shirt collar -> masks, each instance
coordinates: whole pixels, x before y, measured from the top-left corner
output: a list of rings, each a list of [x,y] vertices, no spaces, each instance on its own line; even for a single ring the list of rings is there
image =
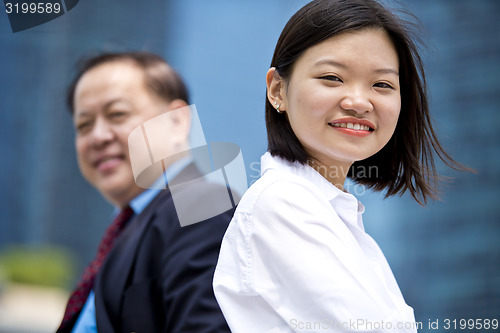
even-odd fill
[[[139,215],[162,189],[165,189],[166,179],[172,179],[176,177],[186,166],[190,164],[193,160],[191,156],[187,156],[171,164],[167,169],[163,177],[158,179],[149,189],[146,189],[133,199],[130,201],[130,205],[133,210],[135,215]]]
[[[130,205],[136,215],[139,215],[152,200],[161,190],[156,188],[152,189],[147,189],[140,193],[140,194],[130,201]]]
[[[357,216],[364,212],[364,206],[357,199],[354,195],[346,191],[344,192],[329,182],[319,173],[310,166],[301,164],[297,162],[289,162],[277,156],[273,156],[267,151],[261,158],[261,176],[270,170],[275,169],[293,174],[306,179],[312,183],[324,194],[326,198],[342,218],[359,227],[362,227]]]
[[[309,165],[301,164],[298,162],[289,162],[279,157],[275,156],[274,157],[267,151],[261,158],[261,176],[265,174],[268,170],[274,169],[278,169],[282,171],[288,172],[306,179],[315,184],[326,196],[329,201],[333,200],[338,196],[346,193],[342,191],[329,182],[320,174]]]

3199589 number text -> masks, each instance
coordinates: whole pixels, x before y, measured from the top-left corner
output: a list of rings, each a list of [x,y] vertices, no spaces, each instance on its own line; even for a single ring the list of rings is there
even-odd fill
[[[61,12],[61,7],[60,3],[49,3],[51,2],[43,3],[29,2],[13,3],[5,3],[6,11],[7,15],[12,13],[17,14],[21,13],[24,14],[50,14],[54,13],[57,14]]]

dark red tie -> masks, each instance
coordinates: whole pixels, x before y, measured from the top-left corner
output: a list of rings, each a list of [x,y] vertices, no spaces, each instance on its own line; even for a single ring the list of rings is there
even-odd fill
[[[107,229],[99,245],[97,254],[93,261],[87,266],[83,274],[83,275],[69,299],[62,322],[58,330],[58,332],[65,328],[70,322],[73,322],[73,317],[81,311],[92,288],[95,277],[106,257],[113,245],[114,241],[123,229],[123,228],[126,223],[134,213],[131,207],[127,206],[116,216],[112,223]]]

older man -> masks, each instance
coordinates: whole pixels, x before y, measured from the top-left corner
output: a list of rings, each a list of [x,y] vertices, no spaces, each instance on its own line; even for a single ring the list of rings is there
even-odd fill
[[[134,52],[101,55],[87,60],[77,74],[68,96],[76,130],[76,148],[80,170],[87,181],[95,187],[119,212],[103,237],[96,258],[87,268],[69,301],[59,332],[224,332],[229,331],[212,292],[212,278],[221,240],[233,212],[230,210],[201,222],[181,227],[170,190],[143,189],[135,183],[128,148],[128,134],[147,121],[162,114],[169,140],[162,142],[163,148],[171,156],[163,166],[167,178],[179,183],[202,177],[190,157],[188,140],[191,121],[186,87],[176,72],[161,58],[150,53]],[[184,204],[195,210],[203,201],[214,197],[213,192],[227,191],[225,187],[197,182]]]

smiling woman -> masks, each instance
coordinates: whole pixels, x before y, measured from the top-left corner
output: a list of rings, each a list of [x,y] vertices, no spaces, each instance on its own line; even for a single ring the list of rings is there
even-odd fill
[[[420,203],[433,196],[435,174],[433,152],[450,165],[458,166],[441,148],[430,122],[422,62],[408,30],[408,25],[374,0],[315,0],[303,7],[290,19],[279,38],[267,77],[266,122],[269,142],[268,151],[262,158],[261,169],[262,176],[243,196],[224,238],[214,279],[214,290],[222,310],[233,332],[293,332],[311,328],[296,326],[297,322],[320,323],[326,320],[332,323],[325,330],[340,331],[382,331],[398,328],[398,332],[415,332],[419,326],[415,321],[413,310],[404,299],[383,253],[375,242],[364,230],[362,218],[364,206],[343,187],[347,177],[378,190],[387,190],[387,196],[408,192]],[[371,326],[342,326],[351,323],[376,323]]]
[[[372,156],[385,146],[393,134],[396,127],[401,105],[398,69],[399,67],[398,55],[387,33],[380,29],[364,29],[358,31],[341,33],[307,49],[296,62],[291,77],[286,81],[282,79],[274,67],[270,69],[267,76],[269,100],[281,106],[280,111],[285,112],[292,130],[309,157],[309,161],[318,167],[335,165],[346,170],[356,161]],[[336,179],[327,179],[342,190],[347,173]]]

